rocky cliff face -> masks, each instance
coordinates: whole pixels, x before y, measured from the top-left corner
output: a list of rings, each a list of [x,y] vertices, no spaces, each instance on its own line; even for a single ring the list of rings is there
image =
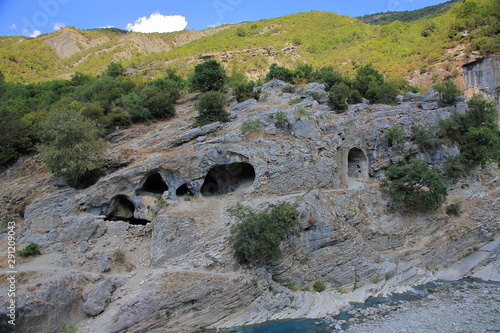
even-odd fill
[[[476,61],[463,66],[463,70],[462,77],[464,78],[466,85],[465,93],[467,96],[471,96],[476,93],[481,93],[487,96],[491,100],[500,105],[500,55],[495,55]]]
[[[111,135],[110,173],[89,189],[54,188],[50,176],[33,179],[44,191],[18,189],[14,170],[3,178],[4,200],[14,210],[24,200],[24,220],[19,222],[19,243],[37,242],[41,247],[43,255],[23,262],[18,269],[26,275],[20,284],[20,331],[33,331],[42,324],[46,332],[55,331],[68,320],[78,323],[81,332],[141,332],[165,329],[174,330],[232,326],[282,318],[317,318],[338,311],[350,301],[361,301],[371,295],[381,295],[434,279],[436,270],[450,266],[474,246],[486,243],[499,234],[500,180],[497,169],[491,168],[461,183],[451,184],[449,202],[462,201],[464,213],[459,217],[447,215],[443,208],[433,213],[408,215],[394,209],[388,196],[379,189],[378,181],[387,167],[406,158],[419,157],[439,168],[447,156],[456,152],[456,147],[445,147],[431,154],[422,152],[411,140],[411,125],[433,126],[453,112],[465,112],[468,106],[462,102],[453,107],[438,108],[435,94],[409,95],[397,106],[360,104],[351,106],[346,114],[334,114],[322,99],[314,100],[311,96],[325,96],[324,85],[310,84],[290,93],[282,93],[283,81],[273,81],[265,84],[261,101],[250,100],[229,106],[233,121],[194,129],[190,127],[195,115],[191,101],[178,105],[176,119],[146,127],[138,126]],[[282,245],[284,257],[266,268],[238,265],[226,238],[235,221],[226,210],[239,202],[261,212],[281,202],[293,203],[301,213],[298,222]],[[382,131],[401,124],[406,132],[404,147],[391,145]],[[260,130],[243,133],[240,127],[244,122],[257,119],[263,124]],[[316,280],[325,283],[328,291],[318,293],[309,291]],[[278,123],[273,115],[282,111],[288,120],[285,125]],[[289,102],[297,98],[303,100],[293,106]]]

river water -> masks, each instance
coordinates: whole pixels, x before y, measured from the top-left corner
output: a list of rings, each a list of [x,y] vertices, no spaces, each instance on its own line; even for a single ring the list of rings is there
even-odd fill
[[[342,320],[347,321],[354,316],[348,313],[355,309],[366,309],[370,307],[376,307],[382,304],[391,306],[406,301],[413,301],[427,297],[434,292],[435,289],[444,284],[458,284],[463,282],[484,283],[500,285],[498,282],[487,282],[475,279],[466,279],[462,280],[449,282],[437,281],[414,287],[414,290],[400,294],[395,294],[390,297],[370,297],[363,303],[352,303],[346,308],[342,309],[338,315],[333,317],[333,324],[331,319],[306,319],[282,320],[266,322],[261,324],[223,329],[216,331],[209,330],[204,332],[244,333],[326,333],[334,332],[341,327],[335,327],[335,322]],[[346,323],[340,328],[347,329],[350,323]]]

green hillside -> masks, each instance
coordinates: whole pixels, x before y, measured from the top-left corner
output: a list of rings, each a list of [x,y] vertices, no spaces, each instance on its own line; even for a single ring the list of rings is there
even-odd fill
[[[212,57],[221,60],[228,71],[244,73],[253,79],[261,77],[274,62],[293,68],[298,62],[306,62],[317,67],[330,65],[346,73],[352,73],[358,66],[372,62],[387,76],[403,76],[450,59],[446,51],[461,44],[467,47],[466,52],[478,51],[485,55],[500,51],[499,25],[500,0],[466,0],[452,5],[452,9],[435,16],[437,8],[432,9],[433,15],[413,22],[402,22],[398,20],[382,25],[367,24],[357,19],[328,12],[314,11],[201,31],[186,31],[164,34],[143,34],[127,32],[119,29],[97,29],[85,31],[69,28],[36,38],[14,37],[0,37],[0,67],[7,80],[25,83],[49,80],[55,78],[68,78],[76,72],[95,75],[102,72],[111,61],[121,61],[135,80],[141,81],[159,77],[169,68],[173,68],[182,75],[187,75],[197,63]],[[63,59],[48,42],[61,38],[78,50]],[[445,8],[451,4],[449,0],[438,8]],[[423,8],[421,13],[430,13],[429,9]]]
[[[385,24],[390,23],[397,20],[404,22],[410,22],[418,20],[424,18],[429,17],[436,16],[450,9],[452,5],[459,2],[463,2],[463,0],[451,0],[444,3],[439,4],[431,6],[425,7],[421,9],[410,11],[388,12],[382,12],[363,16],[357,18],[363,22],[374,24]]]

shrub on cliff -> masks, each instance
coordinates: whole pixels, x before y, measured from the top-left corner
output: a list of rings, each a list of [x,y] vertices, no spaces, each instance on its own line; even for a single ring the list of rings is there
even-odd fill
[[[224,122],[229,121],[229,113],[225,109],[226,98],[224,94],[217,92],[213,91],[209,91],[201,96],[199,100],[195,105],[196,110],[200,113],[196,118],[194,126],[201,126],[219,121]]]
[[[65,178],[70,184],[77,187],[90,185],[97,175],[103,164],[103,158],[106,146],[104,140],[99,138],[97,124],[76,111],[54,111],[47,120],[42,124],[41,137],[42,142],[39,147],[44,162],[48,169],[52,171],[55,175]]]
[[[190,79],[190,87],[192,91],[199,91],[204,93],[210,91],[222,91],[224,87],[227,77],[226,73],[222,65],[215,60],[209,60],[194,67],[194,71]]]
[[[446,199],[447,193],[447,189],[443,182],[442,176],[430,168],[425,161],[419,160],[414,160],[410,163],[405,165],[393,165],[386,170],[386,179],[382,182],[382,186],[388,189],[394,201],[410,211],[422,210],[423,211],[435,210],[439,208]]]
[[[250,208],[239,204],[228,209],[229,213],[240,220],[240,222],[232,226],[229,241],[233,247],[237,258],[240,263],[248,263],[265,264],[281,257],[280,243],[286,236],[287,230],[293,226],[299,214],[297,210],[291,205],[287,203],[281,203],[274,208],[270,213],[263,212],[257,213]]]

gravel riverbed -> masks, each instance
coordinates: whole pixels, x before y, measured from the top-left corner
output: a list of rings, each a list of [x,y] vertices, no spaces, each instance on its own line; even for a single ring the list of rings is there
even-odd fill
[[[463,281],[458,283],[438,283],[434,288],[426,290],[428,294],[421,299],[410,301],[400,301],[396,304],[388,305],[384,304],[365,309],[356,309],[350,313],[355,316],[350,319],[351,325],[342,332],[351,333],[369,332],[374,333],[409,332],[500,332],[500,284],[493,284],[479,283],[468,281]]]

